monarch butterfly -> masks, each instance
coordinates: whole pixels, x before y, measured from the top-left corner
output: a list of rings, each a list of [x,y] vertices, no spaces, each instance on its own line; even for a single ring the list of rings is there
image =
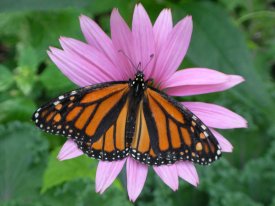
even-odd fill
[[[221,155],[221,149],[215,137],[199,118],[186,108],[171,97],[151,85],[149,80],[145,81],[143,72],[138,70],[133,80],[102,83],[81,88],[64,94],[54,99],[37,110],[33,115],[33,121],[43,130],[50,133],[65,136],[74,140],[81,150],[90,157],[106,161],[116,161],[130,155],[136,160],[147,165],[161,165],[172,164],[180,160],[187,160],[204,165],[209,164],[218,159]]]

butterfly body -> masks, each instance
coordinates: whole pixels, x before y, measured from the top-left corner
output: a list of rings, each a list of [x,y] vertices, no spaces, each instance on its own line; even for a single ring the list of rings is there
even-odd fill
[[[130,99],[128,113],[127,115],[126,130],[125,129],[126,135],[125,133],[126,140],[128,144],[131,144],[135,131],[136,120],[137,114],[137,109],[139,105],[142,100],[144,95],[144,91],[145,91],[147,87],[147,83],[144,81],[144,77],[143,73],[139,71],[135,76],[135,78],[133,80],[129,79],[129,84],[130,90],[128,96],[129,94],[129,101]]]
[[[209,164],[217,159],[221,156],[221,150],[216,139],[208,128],[193,113],[169,96],[148,84],[148,80],[144,82],[144,76],[142,72],[138,71],[133,80],[125,81],[110,82],[84,87],[74,91],[69,92],[58,97],[41,107],[34,113],[33,118],[37,126],[49,133],[58,134],[73,139],[80,149],[86,154],[91,157],[105,161],[116,161],[130,155],[139,162],[149,165],[161,165],[172,164],[178,161],[187,160],[204,165]]]

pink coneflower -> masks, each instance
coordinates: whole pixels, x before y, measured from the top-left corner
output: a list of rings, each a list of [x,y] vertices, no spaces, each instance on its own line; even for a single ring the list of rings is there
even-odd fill
[[[173,26],[171,13],[170,9],[163,9],[153,26],[143,6],[139,4],[135,7],[131,31],[116,8],[112,11],[110,23],[111,27],[111,38],[91,19],[82,15],[80,19],[81,29],[88,43],[84,43],[74,39],[63,37],[59,39],[63,49],[50,48],[48,53],[51,59],[68,78],[80,87],[103,82],[127,80],[134,77],[136,72],[129,60],[130,58],[135,66],[141,63],[146,79],[154,79],[154,84],[171,96],[183,96],[208,93],[226,90],[244,81],[243,77],[236,75],[229,75],[213,70],[205,68],[189,68],[178,71],[177,70],[187,51],[190,42],[192,30],[192,19],[189,15]],[[96,176],[96,191],[102,193],[109,187],[126,164],[128,194],[131,201],[135,201],[141,192],[147,176],[148,166],[140,163],[130,157],[121,160],[111,162],[105,161],[99,161]],[[182,104],[190,110],[197,116],[209,127],[219,143],[223,152],[231,152],[233,147],[226,139],[212,128],[225,129],[247,127],[246,120],[237,114],[221,106],[208,103],[196,102],[183,102]],[[200,182],[193,163],[186,161],[179,161],[171,165],[153,166],[154,171],[172,190],[177,191],[179,184],[179,177],[195,186]],[[59,161],[81,156],[83,153],[72,140],[68,140],[63,146],[58,156]],[[151,54],[155,57],[150,60]]]

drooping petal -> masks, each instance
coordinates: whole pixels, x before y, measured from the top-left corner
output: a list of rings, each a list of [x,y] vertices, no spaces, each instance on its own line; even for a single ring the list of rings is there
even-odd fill
[[[148,171],[148,166],[144,165],[129,157],[128,159],[127,157],[127,187],[129,199],[134,202],[137,198],[141,192],[145,183]]]
[[[154,171],[156,172],[158,176],[162,179],[164,183],[168,185],[173,191],[176,191],[178,188],[179,184],[178,179],[178,175],[176,166],[174,164],[172,165],[167,165],[157,166],[153,166]]]
[[[209,127],[216,128],[224,129],[239,128],[243,128],[247,127],[247,122],[244,118],[237,114],[224,107],[217,105],[208,103],[198,102],[183,102],[182,104],[197,116],[205,124]]]
[[[88,17],[81,14],[80,19],[80,23],[81,29],[86,40],[89,44],[96,48],[104,54],[105,54],[108,59],[115,65],[117,65],[117,51],[115,51],[113,44],[111,40],[107,34],[103,31],[97,23]]]
[[[173,26],[171,10],[169,9],[163,9],[156,20],[156,21],[153,27],[154,36],[155,40],[156,50],[156,55],[158,55],[159,50],[163,44],[165,44],[166,41],[170,32],[172,31]]]
[[[243,77],[242,77],[238,75],[227,75],[227,81],[223,82],[224,83],[213,84],[209,84],[201,85],[203,84],[197,85],[189,85],[177,86],[171,87],[166,89],[167,94],[171,95],[172,96],[188,96],[193,95],[210,93],[215,92],[223,91],[233,87],[239,84],[244,81]]]
[[[141,4],[137,4],[135,8],[133,18],[132,26],[132,30],[134,45],[134,50],[135,62],[134,62],[137,66],[140,62],[142,67],[138,69],[142,69],[144,73],[146,78],[149,78],[154,64],[155,58],[155,57],[150,61],[151,57],[150,56],[155,53],[154,36],[153,32],[153,28],[149,17],[144,8]],[[146,63],[150,62],[148,65]]]
[[[68,68],[72,74],[73,72],[75,76],[78,76],[78,78],[87,82],[87,84],[81,86],[85,86],[97,83],[110,81],[110,80],[107,75],[102,75],[98,72],[98,68],[95,67],[95,66],[88,62],[86,60],[75,55],[59,49],[54,48],[50,48],[53,55],[57,57],[63,64],[67,65],[67,70]]]
[[[126,160],[126,157],[125,159],[111,162],[105,161],[99,161],[96,173],[96,192],[100,193],[101,194],[111,185],[118,175],[122,169],[124,164]]]
[[[158,72],[157,77],[156,75],[155,81],[158,83],[162,82],[166,80],[176,71],[183,59],[186,53],[189,46],[190,41],[193,27],[192,24],[192,16],[188,16],[176,24],[172,31],[171,31],[165,44],[163,44],[160,50],[160,52],[157,58],[155,67]]]
[[[180,161],[176,163],[175,163],[179,177],[180,177],[191,184],[197,187],[199,183],[199,178],[195,167],[192,162],[186,161]]]
[[[176,72],[166,81],[162,83],[162,88],[167,88],[183,86],[194,85],[208,85],[225,83],[228,79],[228,75],[222,73],[215,70],[204,68],[187,68],[189,69],[184,69]]]
[[[55,63],[62,73],[78,86],[83,87],[88,85],[100,81],[92,77],[85,77],[85,74],[82,73],[79,68],[69,62],[65,62],[67,61],[62,58],[63,55],[59,55],[60,51],[61,53],[62,51],[55,48],[51,48],[52,51],[47,51],[48,54],[52,61]],[[79,73],[77,72],[80,71]]]
[[[124,71],[128,76],[128,78],[132,78],[135,74],[136,71],[130,61],[134,61],[134,55],[133,50],[134,52],[133,43],[133,39],[132,34],[130,29],[119,13],[117,9],[113,9],[110,20],[111,34],[112,40],[116,51],[118,51],[118,56],[123,65]],[[126,56],[126,54],[129,58],[128,60]]]
[[[215,130],[211,128],[210,129],[211,131],[216,138],[219,143],[221,147],[222,152],[231,152],[233,151],[233,147],[231,143],[228,140]]]
[[[83,153],[80,149],[78,149],[77,145],[72,139],[68,139],[64,144],[61,149],[57,157],[59,161],[60,160],[61,161],[74,158],[79,156],[84,154]]]
[[[60,40],[61,45],[65,52],[71,53],[71,54],[76,56],[80,59],[84,60],[91,65],[91,67],[86,69],[91,70],[99,76],[102,80],[103,81],[112,81],[117,80],[117,81],[122,79],[122,75],[120,73],[120,69],[119,71],[107,57],[96,49],[89,45],[77,40],[70,38],[61,37]]]

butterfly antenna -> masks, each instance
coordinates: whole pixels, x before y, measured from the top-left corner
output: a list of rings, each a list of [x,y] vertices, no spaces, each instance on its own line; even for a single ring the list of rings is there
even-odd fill
[[[118,50],[118,52],[121,52],[129,61],[134,68],[137,68],[134,64],[130,57],[128,55],[127,56],[123,50]]]
[[[141,63],[140,61],[136,69],[139,71],[139,70],[141,67]]]
[[[143,72],[147,67],[154,57],[154,54],[151,54],[150,57],[149,61],[147,63],[142,71]]]

